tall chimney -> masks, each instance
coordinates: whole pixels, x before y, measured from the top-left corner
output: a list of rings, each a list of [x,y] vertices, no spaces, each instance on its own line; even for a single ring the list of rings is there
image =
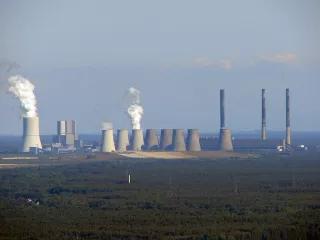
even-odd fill
[[[144,132],[140,129],[134,129],[132,130],[131,143],[131,150],[136,151],[141,151],[144,144],[143,133]]]
[[[42,147],[41,140],[40,142],[39,127],[39,118],[37,117],[24,117],[23,120],[23,143],[22,152],[30,152],[30,148],[33,147],[41,149]]]
[[[117,132],[117,151],[119,152],[123,152],[127,151],[127,149],[130,143],[129,142],[128,130],[126,129],[118,129]]]
[[[224,89],[220,89],[220,128],[225,128],[225,96]]]
[[[187,150],[190,151],[201,151],[200,141],[200,137],[199,130],[197,129],[188,129],[187,142]]]
[[[266,130],[266,106],[265,91],[266,93],[265,89],[262,89],[262,119],[261,136],[261,140],[263,140],[263,141],[267,139]]]
[[[220,89],[220,129],[219,146],[220,150],[225,151],[233,151],[232,137],[231,130],[225,127],[225,94],[224,89]]]
[[[145,150],[157,150],[159,147],[159,143],[157,134],[157,130],[155,129],[148,129],[146,130],[145,143]]]
[[[160,145],[160,149],[164,151],[172,150],[172,145],[173,133],[173,129],[163,129],[161,130]]]
[[[113,133],[113,129],[105,129],[103,130],[102,131],[102,141],[101,152],[113,152],[115,151],[115,147]]]
[[[173,151],[186,151],[185,139],[184,134],[184,130],[182,129],[174,129],[173,132]]]
[[[291,134],[290,117],[290,97],[289,88],[287,88],[286,91],[286,143],[287,145],[291,145]]]

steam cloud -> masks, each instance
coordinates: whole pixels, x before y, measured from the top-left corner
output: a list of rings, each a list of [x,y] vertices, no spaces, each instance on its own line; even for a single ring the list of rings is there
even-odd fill
[[[8,92],[12,94],[13,94],[14,97],[18,98],[20,102],[21,112],[22,117],[36,117],[37,115],[37,103],[36,98],[34,92],[35,86],[27,79],[19,75],[14,75],[16,76],[12,76],[8,79],[9,87]]]
[[[9,74],[13,74],[14,70],[16,70],[20,68],[20,66],[18,63],[7,60],[4,60],[0,59],[0,95],[7,88],[6,83],[7,85],[7,81]]]
[[[143,113],[143,108],[140,104],[140,92],[139,90],[132,87],[131,86],[128,90],[127,99],[128,97],[129,103],[128,101],[129,105],[127,111],[127,113],[131,121],[132,127],[132,129],[140,129],[141,127],[141,121]]]

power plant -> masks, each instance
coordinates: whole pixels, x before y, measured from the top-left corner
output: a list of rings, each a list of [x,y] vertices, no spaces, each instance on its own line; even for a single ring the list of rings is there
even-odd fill
[[[33,148],[42,149],[42,145],[40,140],[39,127],[39,118],[37,117],[24,117],[23,120],[23,141],[22,152],[30,152],[31,148]]]
[[[184,133],[184,129],[174,129],[173,132],[173,141],[172,139],[173,145],[173,151],[186,151],[185,138]]]
[[[286,145],[291,145],[291,134],[290,117],[290,95],[289,88],[287,88],[286,91],[286,137],[285,139]]]
[[[117,140],[115,145],[113,127],[111,123],[105,123],[102,129],[101,141],[97,141],[84,145],[82,141],[79,141],[76,132],[76,122],[73,120],[63,120],[57,121],[57,132],[51,145],[47,143],[42,146],[39,134],[39,120],[37,110],[37,103],[34,91],[34,86],[29,80],[18,75],[9,78],[9,92],[20,101],[21,115],[23,118],[23,141],[22,152],[29,152],[38,153],[38,149],[43,149],[39,152],[45,152],[68,153],[78,151],[109,152],[143,151],[166,151],[185,152],[183,151],[197,152],[210,149],[211,150],[234,151],[232,134],[230,129],[226,127],[225,98],[225,90],[220,88],[220,131],[218,139],[213,138],[212,142],[207,141],[209,136],[201,137],[198,129],[188,129],[187,138],[185,138],[184,129],[161,129],[160,144],[157,129],[147,129],[144,136],[141,126],[141,121],[144,111],[143,107],[140,103],[140,91],[132,87],[127,91],[128,105],[126,110],[131,122],[132,133],[129,141],[129,134],[127,129],[119,129],[117,132]],[[271,141],[267,141],[266,116],[266,91],[263,87],[261,90],[261,131],[259,144],[264,150]],[[283,144],[281,149],[288,151],[292,150],[291,141],[290,110],[290,97],[289,90],[287,87],[286,92],[286,132]],[[236,150],[238,148],[239,140],[235,139]]]
[[[147,129],[146,131],[145,140],[145,144],[144,149],[147,150],[158,150],[159,148],[159,142],[157,134],[157,130],[155,129]]]
[[[200,137],[199,130],[197,129],[188,129],[187,142],[187,150],[190,151],[201,151],[200,141]]]
[[[160,143],[160,150],[165,151],[167,151],[172,149],[173,129],[163,129],[161,130]]]
[[[128,131],[127,129],[118,129],[117,134],[117,151],[119,152],[123,152],[127,151],[130,144],[129,140],[129,136]]]
[[[115,151],[115,147],[114,140],[112,124],[108,124],[111,126],[104,129],[102,129],[102,137],[101,152],[113,152]]]
[[[131,150],[136,151],[141,151],[143,147],[144,143],[143,132],[141,129],[134,129],[132,130],[131,141]]]
[[[224,89],[220,89],[220,128],[219,145],[219,149],[223,151],[233,151],[233,147],[231,130],[225,127],[225,93]]]
[[[61,120],[57,121],[57,135],[54,142],[62,144],[64,146],[74,147],[76,139],[77,140],[76,129],[76,124],[75,120]]]
[[[264,141],[267,139],[266,126],[266,104],[265,91],[266,93],[265,89],[262,89],[262,118],[261,135],[261,140]]]

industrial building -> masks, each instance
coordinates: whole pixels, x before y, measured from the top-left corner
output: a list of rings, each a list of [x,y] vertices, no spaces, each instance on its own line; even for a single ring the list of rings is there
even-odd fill
[[[185,137],[185,129],[161,129],[161,131],[156,129],[146,129],[145,136],[143,129],[133,129],[130,138],[128,129],[119,129],[114,137],[114,131],[111,123],[105,123],[102,129],[101,141],[92,144],[92,149],[103,152],[109,152],[144,151],[174,151],[178,152],[191,151],[189,152],[220,150],[221,151],[248,151],[252,150],[257,151],[268,151],[276,148],[281,145],[284,152],[295,148],[292,146],[290,117],[290,93],[287,87],[285,99],[285,136],[280,136],[267,138],[266,99],[266,90],[261,88],[261,132],[257,134],[256,139],[243,137],[241,138],[233,138],[231,131],[226,125],[225,89],[220,89],[220,129],[218,134],[208,137],[201,136],[198,129],[188,129]],[[77,146],[77,142],[79,141],[76,132],[76,124],[75,120],[61,120],[57,121],[57,134],[54,138],[53,144],[49,145],[45,140],[43,150],[39,132],[39,117],[23,117],[23,141],[22,152],[29,152],[34,153],[43,152],[47,152],[51,149],[52,152],[74,152],[77,150],[83,151],[85,149]],[[299,143],[302,147],[304,143]]]
[[[63,145],[63,146],[67,146],[74,147],[76,142],[78,139],[77,135],[76,134],[76,122],[73,120],[59,120],[61,121],[57,121],[57,134],[54,140],[55,143],[59,143]]]

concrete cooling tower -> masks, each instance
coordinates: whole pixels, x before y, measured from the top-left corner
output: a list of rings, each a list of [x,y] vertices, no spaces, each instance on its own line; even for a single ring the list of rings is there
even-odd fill
[[[225,127],[225,94],[224,89],[220,89],[220,130],[219,145],[219,149],[223,151],[233,151],[232,137],[231,130]]]
[[[291,134],[290,117],[290,95],[288,87],[286,90],[286,136],[285,140],[286,138],[286,143],[287,145],[291,145]]]
[[[102,141],[101,152],[113,152],[115,151],[115,147],[113,133],[113,129],[104,129],[106,130],[102,130]]]
[[[173,132],[173,151],[186,151],[185,139],[184,134],[184,130],[182,129],[174,129]]]
[[[41,140],[40,142],[39,127],[39,118],[37,117],[24,117],[23,120],[23,143],[22,152],[29,152],[31,147],[33,147],[41,149],[42,147]]]
[[[155,150],[159,149],[159,143],[157,134],[157,130],[155,129],[148,129],[146,130],[145,141],[145,145],[144,149],[147,150]]]
[[[132,130],[131,143],[131,150],[136,151],[141,151],[144,144],[143,133],[144,132],[140,129],[134,129]]]
[[[222,128],[220,129],[220,133],[219,146],[220,150],[225,151],[233,151],[233,147],[232,138],[231,130],[226,128]]]
[[[163,129],[161,130],[160,145],[160,150],[166,151],[171,150],[172,150],[172,143],[173,133],[173,129]]]
[[[127,149],[130,144],[129,141],[128,130],[126,129],[119,129],[117,132],[117,151],[120,152],[124,152],[128,150],[129,149]]]
[[[265,93],[265,89],[262,89],[262,118],[261,135],[261,140],[265,141],[267,139],[266,128],[266,104]]]
[[[187,150],[190,151],[201,151],[200,141],[200,137],[199,130],[197,129],[188,129],[187,142]]]

